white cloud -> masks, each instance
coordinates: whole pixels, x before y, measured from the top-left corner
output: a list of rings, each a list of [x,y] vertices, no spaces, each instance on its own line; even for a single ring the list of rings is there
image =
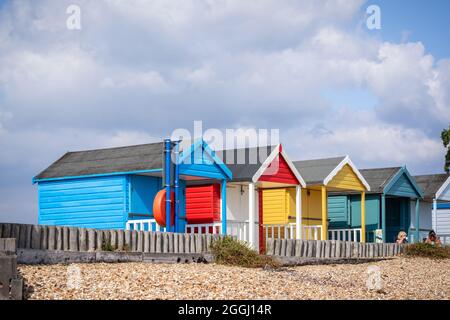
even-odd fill
[[[204,120],[204,128],[279,128],[285,148],[302,158],[348,154],[363,166],[400,165],[406,163],[417,171],[440,171],[443,153],[439,140],[439,130],[450,122],[450,60],[436,61],[421,42],[387,43],[361,29],[359,25],[364,16],[363,0],[281,1],[270,0],[254,1],[229,0],[217,1],[160,0],[156,1],[80,1],[83,28],[79,31],[66,30],[66,8],[70,1],[26,1],[6,3],[0,9],[0,61],[0,173],[0,190],[6,188],[7,174],[23,183],[65,151],[154,141],[155,137],[168,136],[175,128],[192,127],[193,120]],[[323,91],[330,89],[334,92],[358,90],[374,96],[377,105],[358,109],[358,101],[334,103],[332,97],[324,98]],[[0,194],[0,203],[8,200]]]

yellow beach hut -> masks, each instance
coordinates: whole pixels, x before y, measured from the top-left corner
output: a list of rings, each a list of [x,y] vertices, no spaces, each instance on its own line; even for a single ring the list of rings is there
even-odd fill
[[[345,239],[347,235],[351,235],[345,240],[365,242],[365,193],[370,190],[370,186],[348,156],[300,161],[293,161],[294,165],[304,180],[306,185],[301,191],[301,216],[300,237],[304,239],[327,240],[332,232],[339,232],[343,235],[332,238]],[[295,210],[296,206],[295,188],[263,189],[263,219],[267,236],[272,237],[296,238]],[[328,230],[328,193],[337,191],[356,192],[361,194],[361,229],[349,230]]]

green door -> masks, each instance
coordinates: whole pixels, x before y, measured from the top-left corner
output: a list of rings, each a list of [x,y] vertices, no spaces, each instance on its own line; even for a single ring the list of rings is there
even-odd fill
[[[404,231],[408,233],[410,222],[410,207],[408,198],[395,197],[391,198],[386,198],[386,242],[395,242],[397,236],[400,231]]]

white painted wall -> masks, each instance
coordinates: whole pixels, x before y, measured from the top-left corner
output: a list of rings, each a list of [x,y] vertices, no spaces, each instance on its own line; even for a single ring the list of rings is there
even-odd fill
[[[438,235],[450,235],[450,209],[438,209],[437,212],[437,226],[436,230],[435,230]]]
[[[249,190],[248,185],[243,185],[242,188],[243,191],[241,195],[241,185],[229,184],[227,186],[227,221],[249,221]],[[258,193],[255,189],[255,222],[258,223],[259,221],[259,208]],[[258,226],[255,226],[255,233],[253,241],[255,245],[255,248],[258,248],[259,242],[259,233]]]
[[[420,211],[420,216],[419,221],[420,225],[420,229],[432,229],[432,203],[423,201],[420,201],[419,209]],[[410,209],[411,217],[411,228],[415,228],[416,217],[415,216],[416,201],[414,200],[412,201],[411,202],[411,211]]]

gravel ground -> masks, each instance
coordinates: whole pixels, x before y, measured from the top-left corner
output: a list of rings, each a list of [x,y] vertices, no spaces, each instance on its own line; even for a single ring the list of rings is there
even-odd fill
[[[248,269],[210,264],[157,264],[143,263],[47,265],[34,266],[28,265],[18,266],[26,282],[29,299],[450,299],[450,260],[437,261],[421,258],[396,258],[394,259],[370,263],[346,265],[304,266],[284,268],[279,270]],[[377,273],[381,282],[370,281],[377,278]]]

